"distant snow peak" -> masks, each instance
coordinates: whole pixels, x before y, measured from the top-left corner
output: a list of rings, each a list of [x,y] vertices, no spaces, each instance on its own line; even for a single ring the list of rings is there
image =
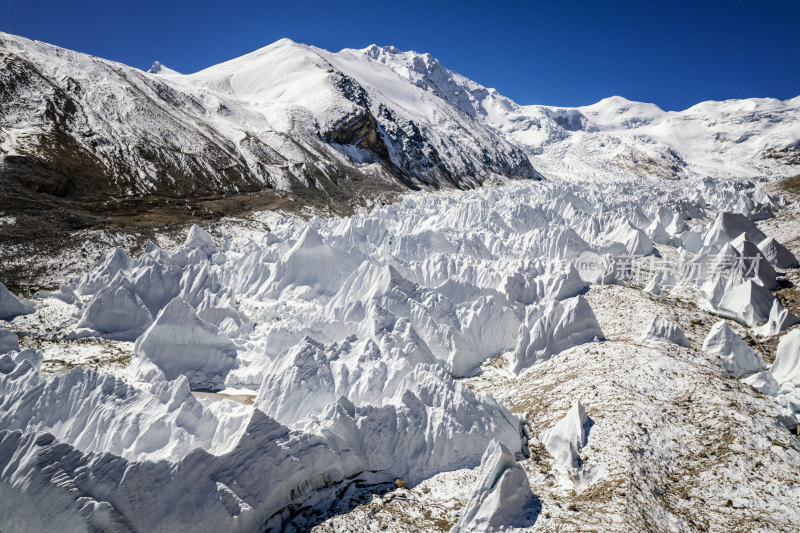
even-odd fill
[[[161,77],[177,77],[182,76],[182,74],[166,66],[162,63],[156,59],[146,73],[157,75]]]
[[[164,65],[159,61],[157,60],[153,62],[153,63],[147,72],[153,74],[157,74],[161,72],[164,67]]]

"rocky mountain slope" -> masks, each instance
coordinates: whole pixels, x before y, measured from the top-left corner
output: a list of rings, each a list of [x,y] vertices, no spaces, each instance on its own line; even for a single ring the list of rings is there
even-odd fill
[[[177,198],[216,196],[273,189],[289,192],[311,188],[322,201],[343,201],[348,196],[373,197],[383,188],[431,186],[471,187],[496,178],[532,178],[536,175],[525,155],[501,136],[433,94],[406,82],[386,66],[346,51],[335,54],[284,39],[253,53],[185,77],[158,65],[146,73],[120,64],[2,33],[2,123],[3,183],[59,198],[92,200],[153,195]]]

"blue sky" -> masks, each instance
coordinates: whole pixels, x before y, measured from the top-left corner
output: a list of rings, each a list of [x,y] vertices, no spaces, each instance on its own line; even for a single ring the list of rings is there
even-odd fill
[[[181,72],[191,72],[243,54],[285,37],[335,51],[345,47],[360,48],[374,43],[431,53],[446,66],[525,104],[584,105],[615,94],[634,100],[653,102],[666,109],[683,109],[702,100],[767,96],[785,99],[800,95],[800,1],[714,2],[587,1],[519,2],[419,1],[371,2],[290,0],[282,2],[147,0],[136,2],[33,0],[0,0],[0,29],[146,69],[156,59]]]

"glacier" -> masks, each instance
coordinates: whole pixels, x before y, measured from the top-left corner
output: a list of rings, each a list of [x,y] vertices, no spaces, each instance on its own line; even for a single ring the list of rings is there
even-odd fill
[[[706,308],[748,326],[763,324],[782,307],[772,292],[778,272],[754,243],[766,241],[751,221],[754,214],[778,208],[757,182],[720,183],[687,202],[686,184],[547,183],[411,196],[394,204],[347,218],[279,219],[269,233],[226,233],[218,246],[210,233],[194,225],[182,244],[168,251],[151,242],[139,257],[118,249],[108,252],[91,270],[56,293],[41,293],[32,305],[52,301],[74,310],[59,334],[66,343],[94,337],[130,343],[128,365],[113,374],[77,367],[62,375],[40,370],[45,353],[22,348],[14,333],[28,314],[7,321],[0,367],[3,492],[20,510],[48,499],[61,503],[29,527],[45,527],[70,517],[76,531],[98,527],[164,530],[201,519],[234,531],[287,526],[295,519],[286,510],[311,498],[320,498],[355,475],[416,485],[439,473],[475,468],[493,470],[475,494],[460,529],[516,520],[503,499],[532,503],[532,496],[502,480],[522,476],[510,457],[524,457],[531,436],[506,399],[475,390],[469,384],[493,368],[507,379],[523,379],[528,371],[582,347],[603,345],[607,337],[587,296],[595,287],[632,285],[654,293],[654,283],[637,282],[635,268],[677,251],[694,270],[657,273],[661,301],[676,291],[692,291]],[[775,420],[796,420],[793,341],[782,338],[772,386],[756,382],[765,362],[724,322],[718,322],[702,344],[702,351],[718,359],[719,372],[743,378],[775,397]],[[587,420],[580,402],[573,413],[540,438],[564,476],[573,476],[576,490],[591,490],[604,471],[579,461]],[[133,494],[155,483],[181,490],[190,483],[192,503],[169,508]],[[691,349],[692,344],[674,322],[656,315],[644,337]],[[606,260],[612,276],[583,276],[586,254]],[[649,240],[646,231],[654,221],[667,222],[677,238]],[[721,196],[738,211],[699,216],[710,205],[721,205]],[[63,464],[63,477],[47,478],[47,465]],[[700,249],[681,236],[689,231],[703,238]],[[204,399],[207,392],[227,399],[244,394],[250,401]],[[270,463],[285,473],[263,476]],[[3,525],[20,519],[20,514],[7,514]],[[288,463],[281,459],[287,452],[299,459]]]

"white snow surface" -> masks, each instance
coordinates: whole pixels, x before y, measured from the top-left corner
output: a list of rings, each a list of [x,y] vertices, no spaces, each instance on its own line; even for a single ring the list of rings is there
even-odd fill
[[[781,100],[765,98],[703,102],[683,111],[664,111],[654,104],[631,101],[620,96],[606,98],[592,105],[572,108],[537,105],[520,105],[491,88],[487,88],[446,68],[430,55],[400,51],[393,47],[373,46],[360,51],[365,56],[388,66],[395,72],[418,87],[433,92],[463,111],[502,133],[510,141],[525,148],[536,168],[547,177],[559,179],[614,179],[620,177],[750,177],[756,175],[791,176],[794,172],[780,163],[781,149],[795,147],[800,135],[800,98]]]
[[[245,55],[190,74],[182,74],[156,63],[148,72],[3,32],[0,41],[8,52],[25,60],[42,78],[42,92],[81,87],[82,113],[75,140],[113,165],[122,159],[131,170],[120,185],[126,194],[153,192],[162,186],[158,164],[137,155],[131,143],[120,139],[156,139],[184,155],[169,152],[179,164],[198,164],[216,187],[237,189],[215,177],[214,158],[183,158],[203,153],[211,141],[226,162],[252,176],[253,182],[286,191],[298,186],[331,189],[338,179],[367,179],[379,184],[406,180],[419,185],[470,187],[507,178],[539,178],[582,180],[785,177],[794,175],[800,135],[800,97],[782,101],[766,98],[703,102],[683,111],[664,111],[654,105],[614,96],[588,106],[572,108],[520,104],[444,67],[432,55],[373,45],[361,50],[346,49],[334,52],[283,39]],[[45,98],[23,95],[25,103],[8,116],[0,133],[0,154],[24,153],[26,140],[46,129]],[[376,127],[373,141],[348,136],[348,127]],[[680,221],[672,228],[662,220],[666,232],[680,230]],[[91,139],[108,141],[90,146]],[[661,238],[657,225],[650,231]]]

